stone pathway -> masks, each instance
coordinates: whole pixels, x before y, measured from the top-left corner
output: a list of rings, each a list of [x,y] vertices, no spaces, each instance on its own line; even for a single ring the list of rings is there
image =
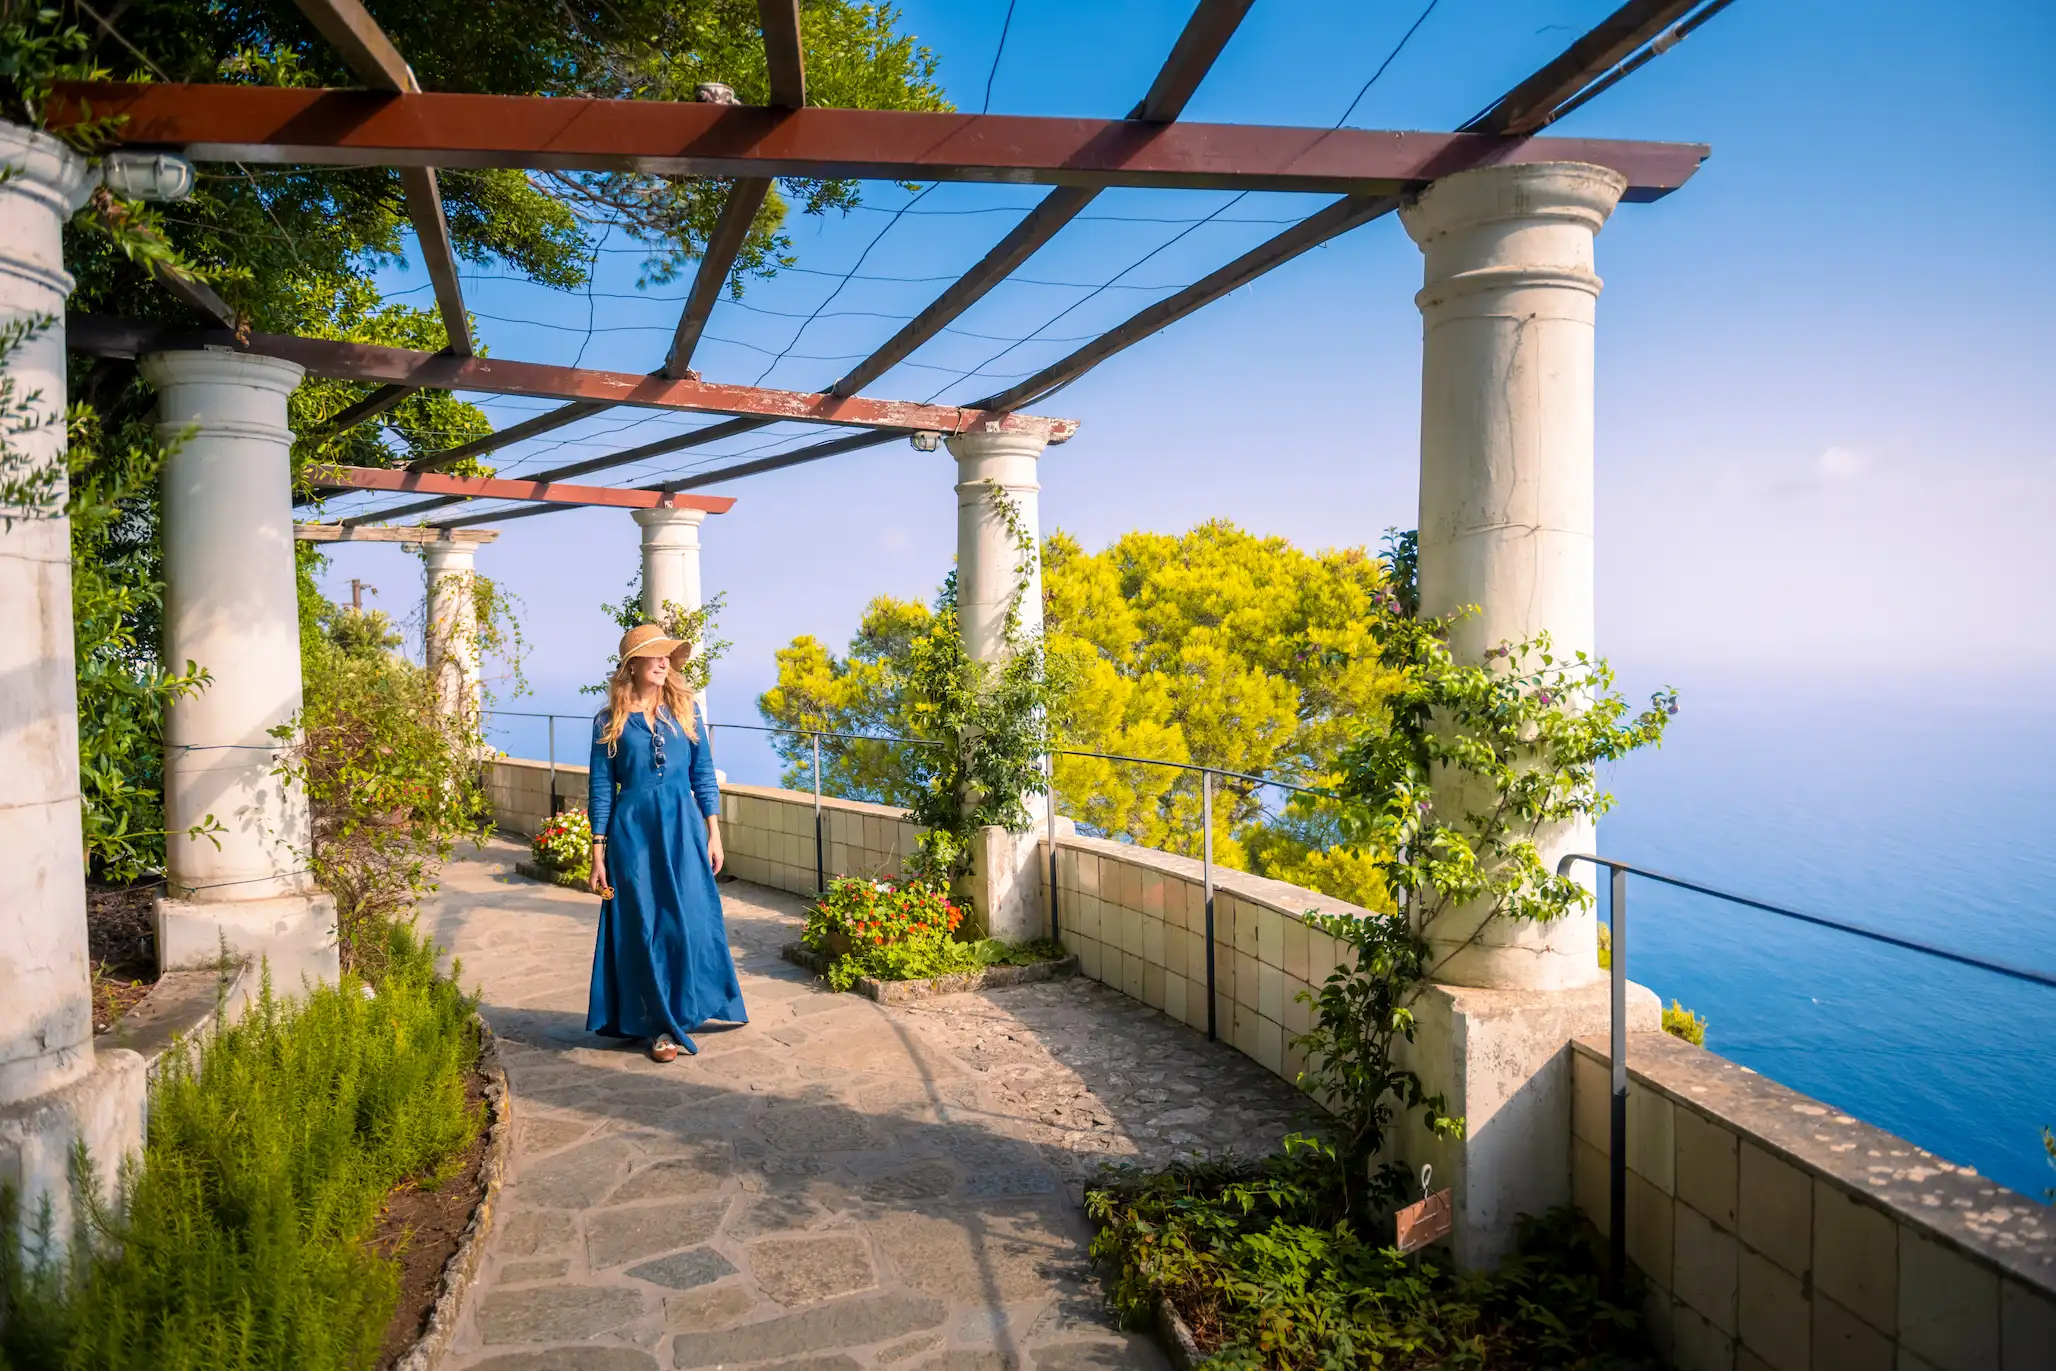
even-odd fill
[[[446,1367],[489,1371],[632,1371],[746,1366],[771,1371],[850,1371],[871,1366],[948,1371],[1073,1371],[1164,1366],[1153,1344],[1112,1327],[1089,1269],[1081,1186],[1103,1161],[1160,1161],[1180,1152],[1267,1151],[1291,1125],[1296,1093],[1253,1063],[1110,990],[1082,979],[955,996],[894,1009],[823,990],[778,955],[802,922],[798,899],[741,882],[722,886],[751,1025],[699,1035],[700,1055],[665,1066],[582,1031],[597,905],[589,898],[515,877],[511,843],[450,864],[423,921],[458,958],[502,1044],[518,1128],[508,1183]]]

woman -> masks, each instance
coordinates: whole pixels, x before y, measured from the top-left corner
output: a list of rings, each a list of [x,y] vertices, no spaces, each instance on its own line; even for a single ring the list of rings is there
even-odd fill
[[[590,990],[587,1029],[603,1036],[649,1039],[652,1059],[672,1062],[680,1049],[697,1053],[689,1033],[708,1021],[747,1022],[746,1012],[729,949],[715,877],[724,859],[718,821],[719,795],[704,720],[669,655],[685,645],[647,623],[631,629],[621,641],[619,663],[608,684],[608,706],[596,716],[590,761],[589,815],[594,833],[590,887],[603,898]]]

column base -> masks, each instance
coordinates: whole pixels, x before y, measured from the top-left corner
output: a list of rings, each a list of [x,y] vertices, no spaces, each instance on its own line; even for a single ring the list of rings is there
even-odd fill
[[[1433,1166],[1433,1189],[1454,1188],[1452,1247],[1457,1264],[1464,1269],[1492,1268],[1513,1250],[1518,1217],[1571,1203],[1571,1039],[1609,1033],[1610,985],[1601,983],[1558,991],[1487,989],[1439,984],[1428,987],[1414,1007],[1418,1027],[1414,1043],[1400,1045],[1399,1061],[1417,1073],[1428,1093],[1443,1095],[1449,1113],[1466,1121],[1463,1139],[1433,1139],[1411,1119],[1397,1126],[1392,1151],[1416,1172],[1424,1164]],[[1630,1032],[1661,1031],[1661,1002],[1650,989],[1630,983],[1627,1008]]]
[[[320,893],[231,902],[200,902],[159,897],[153,910],[160,970],[197,969],[219,965],[223,957],[267,963],[275,992],[286,995],[299,989],[303,981],[336,983],[340,974],[334,896]],[[261,977],[254,975],[244,978],[245,999],[255,996]]]
[[[20,1101],[0,1103],[0,1184],[21,1198],[22,1236],[30,1256],[35,1257],[38,1223],[47,1203],[51,1244],[41,1255],[60,1261],[72,1237],[75,1213],[70,1166],[74,1149],[82,1143],[95,1166],[94,1178],[101,1201],[112,1201],[122,1161],[142,1152],[148,1072],[143,1057],[126,1049],[98,1050],[90,1072],[67,1085]]]
[[[975,833],[971,846],[970,893],[975,917],[987,936],[1012,943],[1028,942],[1047,936],[1048,928],[1044,902],[1040,831],[1013,833],[1000,826],[988,826]]]

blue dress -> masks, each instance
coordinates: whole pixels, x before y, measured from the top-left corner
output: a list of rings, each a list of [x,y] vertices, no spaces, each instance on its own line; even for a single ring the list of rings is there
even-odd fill
[[[589,995],[588,1031],[610,1037],[651,1038],[667,1033],[689,1053],[698,1050],[688,1034],[709,1020],[748,1021],[725,931],[721,902],[709,858],[704,817],[719,815],[719,794],[706,727],[695,706],[698,740],[689,739],[668,710],[659,710],[656,738],[642,714],[631,715],[611,755],[601,738],[609,713],[596,716],[590,762],[589,815],[594,833],[607,837],[605,861],[614,896],[602,903]]]

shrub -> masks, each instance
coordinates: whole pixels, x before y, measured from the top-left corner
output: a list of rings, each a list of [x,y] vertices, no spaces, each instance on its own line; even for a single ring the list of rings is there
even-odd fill
[[[967,943],[953,938],[963,921],[963,912],[940,886],[918,881],[896,883],[843,876],[832,879],[829,889],[810,911],[802,938],[806,946],[829,959],[822,973],[832,989],[843,991],[864,975],[880,980],[912,980],[977,970],[995,964],[1023,965],[1062,957],[1062,947],[1046,939],[1016,947],[991,938]]]
[[[374,974],[392,924],[408,920],[418,897],[433,890],[440,865],[460,840],[482,841],[491,830],[491,805],[479,762],[484,750],[475,718],[447,717],[437,711],[435,683],[427,671],[369,642],[357,649],[323,634],[302,642],[306,702],[296,726],[275,731],[287,743],[280,770],[304,785],[312,816],[309,865],[320,885],[335,896],[342,965]]]
[[[1662,1010],[1662,1027],[1664,1032],[1694,1045],[1703,1047],[1708,1021],[1683,1006],[1674,998],[1670,1006]]]
[[[1336,1156],[1325,1142],[1292,1136],[1283,1153],[1257,1161],[1182,1162],[1156,1174],[1118,1173],[1087,1192],[1087,1210],[1097,1226],[1091,1254],[1110,1271],[1110,1299],[1128,1323],[1144,1322],[1162,1297],[1184,1317],[1214,1371],[1341,1371],[1345,1368],[1606,1366],[1612,1357],[1641,1351],[1634,1291],[1614,1303],[1604,1297],[1598,1236],[1570,1210],[1523,1221],[1516,1255],[1494,1273],[1457,1274],[1430,1259],[1404,1256],[1349,1221]]]
[[[165,1058],[151,1093],[147,1145],[139,1167],[124,1167],[125,1214],[93,1202],[88,1168],[78,1168],[81,1221],[63,1266],[46,1260],[48,1228],[24,1245],[0,1241],[0,1295],[10,1313],[0,1328],[0,1364],[25,1367],[203,1371],[282,1366],[307,1371],[371,1368],[398,1297],[397,1265],[366,1244],[387,1195],[405,1181],[433,1188],[478,1134],[480,1115],[466,1104],[466,1082],[478,1052],[472,1001],[436,974],[433,950],[394,926],[374,999],[354,974],[286,1001],[274,996],[267,976],[263,996],[244,1018]]]
[[[530,843],[532,858],[544,868],[582,878],[589,875],[593,834],[587,813],[581,809],[569,809],[555,816],[532,836]]]

